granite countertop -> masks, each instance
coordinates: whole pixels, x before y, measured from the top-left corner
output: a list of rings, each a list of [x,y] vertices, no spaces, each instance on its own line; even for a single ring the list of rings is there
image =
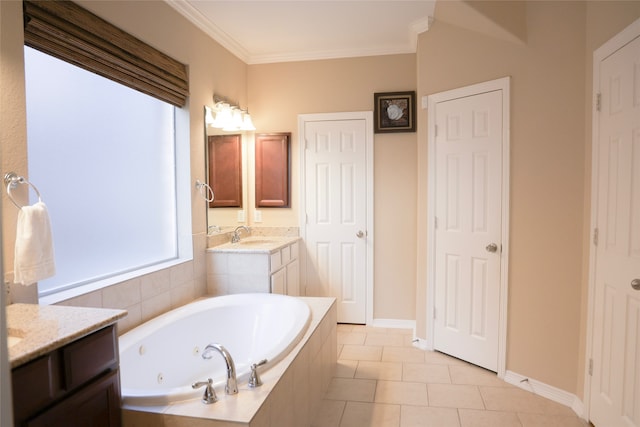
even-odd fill
[[[228,243],[208,248],[207,251],[212,252],[243,253],[272,253],[283,248],[284,247],[300,240],[299,236],[290,237],[278,236],[253,236],[243,238],[237,243]]]
[[[30,304],[10,304],[6,309],[9,360],[11,368],[17,367],[101,328],[111,324],[128,314],[125,310]]]

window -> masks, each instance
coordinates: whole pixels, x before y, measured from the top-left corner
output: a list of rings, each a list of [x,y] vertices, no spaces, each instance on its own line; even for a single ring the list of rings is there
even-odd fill
[[[189,259],[192,255],[189,197],[180,197],[178,189],[188,185],[189,158],[188,137],[176,142],[176,127],[188,128],[179,124],[184,112],[167,103],[25,46],[25,60],[29,180],[38,186],[51,218],[56,258],[57,275],[39,283],[40,301],[53,302]]]

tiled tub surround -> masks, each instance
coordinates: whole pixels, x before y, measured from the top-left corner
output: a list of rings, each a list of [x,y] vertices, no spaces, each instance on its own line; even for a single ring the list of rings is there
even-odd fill
[[[240,243],[227,243],[207,249],[207,281],[208,293],[212,295],[221,295],[251,292],[276,292],[296,296],[300,294],[299,287],[299,265],[300,237],[264,236],[253,236],[240,239]]]
[[[210,405],[204,405],[198,398],[164,406],[138,407],[127,405],[123,406],[123,425],[141,427],[163,425],[197,427],[304,427],[310,425],[333,375],[337,357],[336,307],[334,298],[313,298],[303,297],[303,301],[308,304],[311,310],[311,321],[306,333],[301,340],[286,357],[273,367],[261,375],[264,385],[255,389],[250,389],[245,381],[238,384],[239,394],[227,396],[222,389],[216,389],[219,401]]]
[[[15,344],[10,343],[9,349],[9,361],[12,368],[22,365],[103,327],[109,325],[126,316],[127,312],[123,310],[100,309],[75,307],[52,306],[32,304],[10,304],[6,310],[8,335],[16,339]]]
[[[194,260],[185,262],[174,266],[137,277],[60,302],[55,305],[67,306],[118,309],[126,310],[129,315],[118,321],[118,333],[122,334],[133,328],[170,310],[181,306],[207,295],[205,262],[206,236],[202,235],[194,235]]]
[[[311,314],[309,305],[300,299],[276,294],[260,293],[229,295],[202,299],[166,313],[121,336],[119,340],[122,396],[124,403],[137,406],[156,406],[202,397],[204,390],[191,388],[192,383],[212,379],[215,387],[223,387],[227,378],[227,371],[223,357],[213,354],[208,358],[204,357],[207,345],[214,342],[223,345],[233,358],[238,383],[248,381],[252,364],[265,360],[259,371],[264,373],[290,352],[304,335],[309,324]]]

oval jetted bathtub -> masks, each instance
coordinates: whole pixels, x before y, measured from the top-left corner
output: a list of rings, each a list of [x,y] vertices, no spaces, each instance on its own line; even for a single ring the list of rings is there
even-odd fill
[[[163,405],[183,400],[198,398],[202,396],[204,389],[192,389],[191,384],[212,378],[217,392],[226,381],[226,367],[223,357],[216,352],[211,359],[202,359],[202,352],[209,343],[218,343],[225,347],[234,359],[239,388],[247,385],[251,365],[266,358],[267,364],[258,368],[262,373],[287,355],[303,336],[310,321],[310,309],[304,302],[296,298],[282,295],[265,294],[240,294],[214,297],[196,301],[168,312],[149,321],[122,335],[119,340],[121,384],[123,403],[131,405]]]

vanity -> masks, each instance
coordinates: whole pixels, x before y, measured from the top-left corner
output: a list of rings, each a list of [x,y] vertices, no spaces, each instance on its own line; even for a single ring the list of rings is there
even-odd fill
[[[209,292],[214,295],[219,295],[239,293],[276,293],[294,296],[300,296],[300,269],[299,265],[300,251],[300,237],[260,236],[243,237],[238,243],[227,243],[207,249],[207,279]]]
[[[30,304],[13,304],[8,306],[6,312],[7,322],[9,359],[12,377],[14,420],[15,426],[67,426],[72,425],[121,426],[119,357],[116,321],[128,313],[123,310],[117,310]]]

